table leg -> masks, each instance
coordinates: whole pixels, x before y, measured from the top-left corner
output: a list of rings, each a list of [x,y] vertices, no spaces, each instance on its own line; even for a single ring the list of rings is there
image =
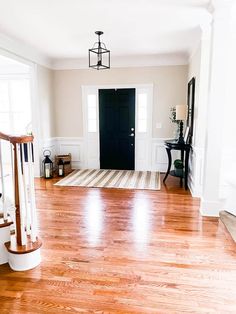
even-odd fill
[[[186,148],[185,157],[185,190],[189,189],[188,188],[188,171],[189,155],[189,151],[191,150],[187,149]]]
[[[184,162],[184,149],[181,149],[181,161]],[[180,179],[180,185],[182,189],[183,186],[183,175]]]
[[[168,157],[168,167],[165,177],[164,176],[163,182],[165,182],[170,172],[172,162],[171,149],[166,148],[167,153]]]

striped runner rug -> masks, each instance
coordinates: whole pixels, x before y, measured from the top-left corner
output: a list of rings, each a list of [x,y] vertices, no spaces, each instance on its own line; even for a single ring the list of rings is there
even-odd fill
[[[55,185],[60,186],[69,186],[92,187],[116,188],[127,189],[141,189],[156,190],[160,190],[160,173],[151,171],[143,171],[121,170],[113,170],[91,169],[82,169],[80,170],[75,170],[70,174],[55,184]]]

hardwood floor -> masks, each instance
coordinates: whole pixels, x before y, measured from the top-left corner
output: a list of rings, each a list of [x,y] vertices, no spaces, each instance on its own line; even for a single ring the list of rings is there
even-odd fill
[[[97,189],[52,186],[56,179],[46,181],[40,178],[36,183],[36,190],[40,234],[43,244],[41,249],[42,261],[41,266],[26,272],[12,272],[7,264],[0,266],[0,313],[150,313],[236,313],[236,245],[225,235],[225,231],[216,218],[202,218],[199,213],[199,201],[191,197],[189,193],[179,188],[176,178],[168,178],[166,187],[162,185],[161,191],[153,191]]]

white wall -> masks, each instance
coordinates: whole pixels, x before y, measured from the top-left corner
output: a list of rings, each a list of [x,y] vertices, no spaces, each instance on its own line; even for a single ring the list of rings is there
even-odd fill
[[[55,127],[56,137],[83,137],[82,105],[82,85],[96,85],[147,84],[154,83],[154,88],[153,127],[153,137],[164,138],[173,136],[174,125],[169,121],[170,108],[186,102],[187,66],[169,66],[151,67],[129,68],[116,68],[102,71],[90,70],[58,70],[53,73],[54,77]],[[162,124],[162,128],[157,130],[156,126],[157,121]]]

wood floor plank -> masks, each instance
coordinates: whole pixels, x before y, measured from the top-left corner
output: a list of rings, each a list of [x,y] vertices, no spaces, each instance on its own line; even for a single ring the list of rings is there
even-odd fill
[[[236,313],[236,245],[226,237],[224,228],[216,218],[202,218],[199,212],[199,200],[191,197],[190,193],[180,188],[177,178],[168,178],[168,186],[162,186],[161,191],[127,190],[53,186],[57,179],[48,180],[36,179],[36,192],[40,237],[43,243],[41,250],[42,262],[40,266],[27,272],[13,272],[7,264],[0,266],[0,313],[144,313]]]

